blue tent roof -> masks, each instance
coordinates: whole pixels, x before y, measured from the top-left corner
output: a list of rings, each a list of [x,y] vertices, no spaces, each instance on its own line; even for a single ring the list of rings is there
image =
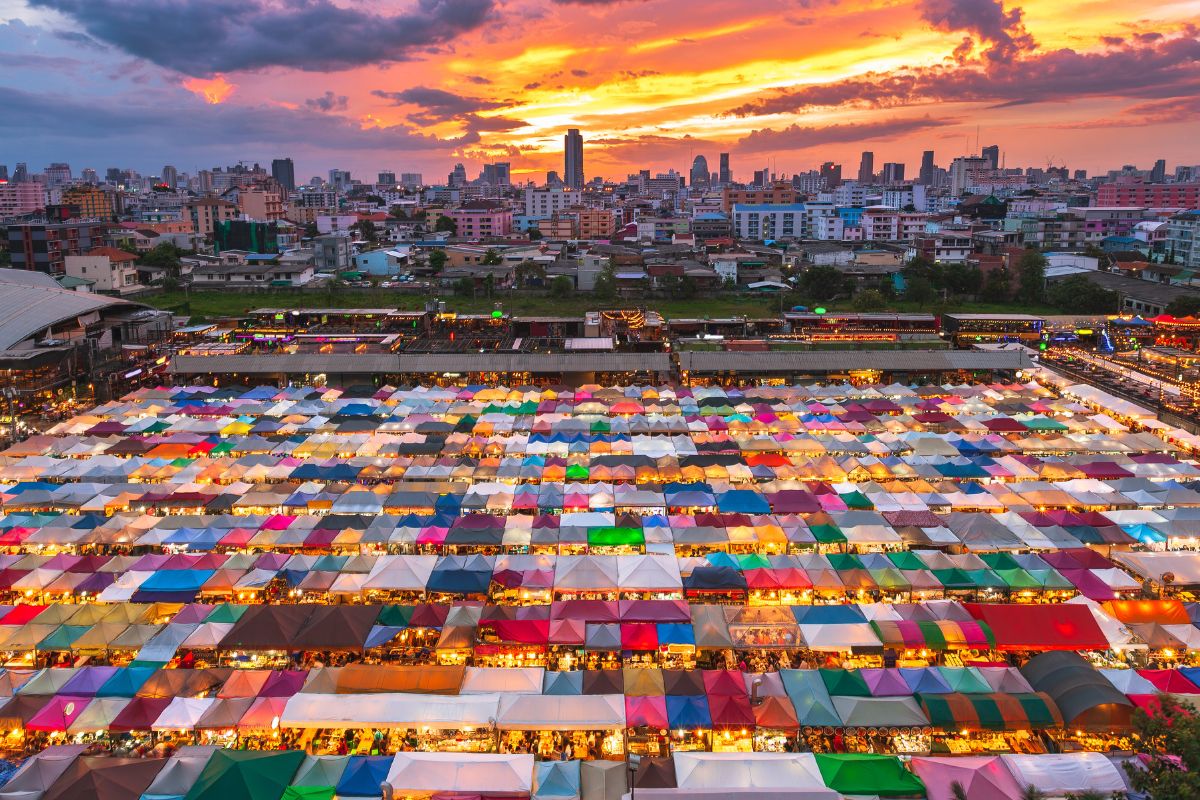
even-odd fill
[[[537,764],[534,798],[578,798],[581,793],[581,775],[580,762],[576,760],[569,761],[544,761]]]
[[[392,756],[352,756],[349,760],[336,788],[336,796],[341,797],[379,797],[381,784],[386,778],[393,760]]]
[[[697,729],[711,729],[712,723],[707,697],[703,695],[695,696],[675,696],[667,695],[665,700],[669,724],[670,728],[678,730]]]

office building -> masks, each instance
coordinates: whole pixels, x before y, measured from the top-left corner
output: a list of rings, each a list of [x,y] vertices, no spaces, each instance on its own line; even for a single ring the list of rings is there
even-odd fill
[[[923,152],[922,159],[917,182],[922,185],[929,186],[934,183],[936,167],[934,161],[935,154],[933,150]]]
[[[831,190],[837,188],[842,182],[842,168],[840,164],[836,164],[832,162],[826,162],[821,165],[819,172],[826,190]]]
[[[463,164],[457,163],[448,176],[447,183],[450,188],[460,188],[467,185],[467,180],[465,168]]]
[[[710,176],[706,159],[703,155],[698,155],[694,158],[689,175],[689,182],[691,186],[707,186],[710,180]]]
[[[69,164],[61,162],[55,162],[46,167],[45,172],[46,184],[50,187],[54,187],[69,183],[72,178],[72,173]]]
[[[721,153],[719,157],[719,184],[726,185],[732,183],[733,180],[730,163],[730,153]]]
[[[400,178],[400,183],[406,189],[412,189],[421,187],[423,184],[423,177],[421,173],[401,173]]]
[[[376,183],[377,186],[386,187],[391,187],[397,185],[396,175],[394,172],[388,171],[378,172]]]
[[[273,178],[285,191],[289,193],[295,190],[296,186],[295,171],[293,160],[290,158],[279,158],[272,161],[271,173]]]
[[[1166,163],[1165,159],[1158,159],[1155,163],[1150,173],[1150,183],[1160,183],[1164,182],[1166,174]]]
[[[177,187],[178,181],[178,171],[173,165],[167,165],[163,167],[161,175],[161,183],[173,190]]]
[[[564,179],[567,186],[576,189],[581,189],[585,183],[584,172],[583,139],[578,129],[569,129],[564,138]]]
[[[509,162],[496,162],[498,163],[484,165],[481,177],[483,183],[495,187],[506,187],[511,185],[511,166]]]
[[[904,163],[888,162],[883,165],[882,182],[886,185],[898,184],[904,182],[905,167]]]
[[[990,168],[994,170],[999,168],[1000,150],[998,145],[990,145],[982,149],[981,153],[981,157],[989,162]]]
[[[35,223],[12,225],[8,226],[8,244],[12,267],[18,269],[30,269],[55,275],[64,274],[66,256],[84,254],[100,243],[106,228],[104,224],[92,222],[65,222],[61,223]]]
[[[861,156],[860,165],[858,172],[858,183],[869,184],[874,182],[874,154],[870,151],[864,151]]]

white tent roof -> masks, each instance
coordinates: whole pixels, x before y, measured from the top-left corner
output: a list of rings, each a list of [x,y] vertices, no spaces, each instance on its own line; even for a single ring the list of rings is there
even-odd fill
[[[801,624],[800,628],[804,642],[809,649],[821,651],[840,651],[849,650],[853,647],[881,647],[881,642],[868,623],[848,623],[844,624]]]
[[[534,756],[530,754],[477,754],[406,752],[395,755],[386,780],[397,793],[412,792],[447,792],[495,794],[530,794],[533,788]]]
[[[465,726],[486,727],[497,719],[497,695],[450,696],[397,693],[350,695],[298,693],[289,698],[280,719],[281,726],[296,728],[336,728],[347,727],[460,729]]]
[[[1118,769],[1105,755],[1100,753],[1083,752],[1081,753],[1033,755],[1019,754],[1006,754],[1001,757],[1020,785],[1035,785],[1050,798],[1060,797],[1066,794],[1090,790],[1105,793],[1127,791],[1127,786]]]
[[[839,716],[847,727],[906,726],[928,726],[929,722],[913,697],[877,697],[833,696],[832,701]]]
[[[503,730],[604,730],[626,727],[624,695],[572,695],[552,696],[530,695],[511,695],[500,698],[499,727]]]
[[[499,668],[467,667],[460,690],[461,695],[492,694],[499,693],[540,695],[545,669],[541,667],[511,668]]]
[[[218,700],[214,697],[174,697],[152,726],[152,730],[179,730],[192,731],[200,719]]]
[[[673,755],[678,788],[696,790],[717,789],[732,790],[756,788],[761,789],[824,789],[825,785],[813,754],[738,753],[678,752]]]

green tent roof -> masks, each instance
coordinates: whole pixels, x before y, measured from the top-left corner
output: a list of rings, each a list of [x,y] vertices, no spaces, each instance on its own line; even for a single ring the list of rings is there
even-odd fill
[[[837,526],[829,524],[819,524],[808,527],[811,533],[818,542],[827,544],[846,543],[847,539]]]
[[[925,796],[925,786],[919,778],[905,769],[898,758],[893,756],[864,754],[816,754],[816,760],[823,779],[828,787],[843,794],[862,795],[876,795],[883,797]]]
[[[238,621],[248,608],[248,606],[243,604],[221,604],[216,607],[205,620],[207,622],[215,622],[234,623]]]
[[[866,697],[870,697],[871,693],[864,679],[857,670],[833,669],[821,668],[820,673],[829,695]]]
[[[927,565],[918,557],[916,553],[909,551],[901,551],[886,554],[887,556],[898,569],[907,570],[925,570]]]
[[[290,786],[285,789],[280,800],[333,800],[335,793],[335,787],[331,786]]]
[[[381,611],[376,621],[378,625],[394,627],[408,627],[415,610],[415,606],[405,605],[386,605]]]
[[[185,800],[279,800],[305,757],[304,751],[247,751],[223,749],[214,752],[196,781],[186,795]]]
[[[625,527],[596,527],[587,529],[587,542],[589,546],[642,546],[646,542],[641,528]]]

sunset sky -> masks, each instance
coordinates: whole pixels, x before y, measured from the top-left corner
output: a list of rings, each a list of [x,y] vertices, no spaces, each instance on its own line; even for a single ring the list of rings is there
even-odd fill
[[[441,180],[458,160],[473,178],[484,161],[510,160],[516,180],[543,180],[547,168],[562,171],[562,134],[573,126],[585,134],[585,173],[618,179],[640,168],[687,170],[694,154],[704,154],[715,171],[719,152],[730,151],[736,179],[768,165],[785,174],[837,160],[852,175],[862,149],[874,150],[876,164],[902,160],[914,172],[922,150],[934,149],[941,165],[981,144],[999,144],[1009,166],[1060,164],[1094,171],[1166,158],[1169,165],[1200,162],[1200,0],[1147,3],[1122,0],[924,0],[873,3],[862,0],[777,0],[765,3],[694,0],[410,0],[399,2],[305,0],[0,0],[0,164],[26,160],[33,171],[63,159],[75,168],[121,166],[155,174],[166,162],[185,170],[291,155],[301,180],[341,167],[368,181],[380,170],[423,172],[427,180]]]

